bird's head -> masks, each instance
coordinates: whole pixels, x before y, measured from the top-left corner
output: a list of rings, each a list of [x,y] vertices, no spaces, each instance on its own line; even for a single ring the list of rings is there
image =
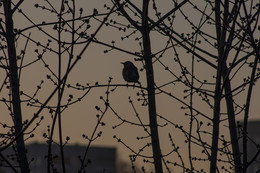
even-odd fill
[[[125,66],[134,66],[132,62],[131,61],[128,61],[124,62],[120,62]]]

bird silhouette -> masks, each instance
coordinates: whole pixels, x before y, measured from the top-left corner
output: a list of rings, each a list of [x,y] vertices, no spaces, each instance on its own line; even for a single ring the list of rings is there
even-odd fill
[[[140,85],[139,79],[139,75],[137,67],[130,61],[125,61],[127,62],[122,62],[122,63],[124,66],[122,73],[123,77],[126,82],[133,83],[139,83]]]

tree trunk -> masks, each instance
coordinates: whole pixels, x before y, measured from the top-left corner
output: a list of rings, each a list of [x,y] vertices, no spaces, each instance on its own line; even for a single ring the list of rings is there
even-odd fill
[[[142,28],[143,42],[144,52],[144,56],[146,72],[147,86],[148,97],[149,117],[151,134],[152,146],[154,162],[155,170],[156,173],[163,173],[162,162],[162,156],[161,152],[160,145],[158,130],[157,116],[156,109],[155,93],[154,80],[153,64],[151,55],[151,51],[150,34],[148,22],[148,10],[149,0],[144,0],[143,3],[143,9]]]
[[[227,108],[228,115],[229,129],[231,141],[232,150],[235,168],[235,172],[238,173],[240,173],[242,169],[239,146],[237,134],[236,124],[234,107],[233,102],[233,97],[231,91],[231,86],[229,77],[227,76],[228,70],[228,69],[225,63],[223,66],[223,81],[225,81],[224,88],[225,94],[227,94],[225,97]]]
[[[6,39],[8,48],[9,70],[9,75],[12,99],[12,108],[13,106],[12,115],[14,123],[16,141],[16,145],[18,156],[18,160],[20,168],[22,173],[28,173],[29,171],[29,167],[27,159],[25,146],[24,141],[24,135],[22,131],[23,126],[22,123],[22,116],[21,105],[19,84],[18,73],[17,61],[15,45],[15,37],[13,32],[14,28],[13,27],[13,23],[11,5],[11,1],[10,0],[6,1],[3,1],[4,6],[6,30]]]
[[[216,84],[214,100],[214,104],[213,119],[213,131],[211,152],[210,161],[210,173],[216,173],[217,167],[217,156],[218,150],[219,132],[220,115],[220,111],[221,93],[221,67],[220,63],[222,62],[219,62],[217,72]]]

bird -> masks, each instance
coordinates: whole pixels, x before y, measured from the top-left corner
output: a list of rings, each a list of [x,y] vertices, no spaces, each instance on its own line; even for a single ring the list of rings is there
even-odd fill
[[[139,79],[139,75],[137,67],[130,61],[125,61],[127,62],[122,62],[122,63],[124,66],[122,73],[123,77],[126,82],[133,83],[139,83],[140,85]]]

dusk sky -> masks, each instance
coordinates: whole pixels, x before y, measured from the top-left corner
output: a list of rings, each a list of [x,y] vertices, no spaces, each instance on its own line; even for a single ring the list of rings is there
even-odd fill
[[[98,127],[96,134],[102,130],[102,136],[94,141],[92,145],[110,146],[118,148],[119,157],[127,160],[131,151],[117,141],[113,136],[115,135],[132,148],[137,151],[148,143],[151,139],[145,139],[146,134],[141,126],[135,126],[125,122],[115,129],[111,128],[123,122],[115,115],[114,111],[123,119],[139,124],[139,120],[135,113],[136,110],[143,123],[148,125],[148,114],[147,106],[142,106],[142,97],[136,93],[141,93],[140,88],[126,87],[122,75],[123,66],[120,62],[132,61],[139,70],[141,86],[146,88],[146,79],[142,61],[135,61],[136,56],[115,50],[109,51],[110,48],[96,43],[91,43],[69,76],[67,83],[74,87],[78,84],[85,86],[94,86],[98,81],[98,85],[107,85],[110,77],[112,77],[111,85],[121,85],[117,87],[110,85],[109,102],[113,110],[109,109],[102,120],[107,125]],[[78,102],[69,106],[62,114],[62,133],[65,141],[66,136],[70,137],[69,144],[80,144],[85,145],[89,142],[81,137],[84,134],[90,137],[97,123],[97,115],[103,115],[96,109],[96,105],[103,111],[105,107],[100,95],[106,100],[107,86],[100,86],[91,88],[89,93]],[[42,85],[36,97],[42,104],[54,89],[53,82],[45,76],[50,75],[55,82],[54,76],[44,63],[57,75],[58,57],[55,53],[47,51],[43,56],[44,61],[38,61],[27,67],[21,72],[21,91],[32,96],[37,89],[37,85]],[[164,89],[189,105],[189,98],[183,99],[189,94],[184,92],[185,87],[182,83],[176,82],[176,77],[163,66],[169,67],[170,71],[177,75],[181,75],[181,68],[174,58],[177,51],[182,64],[190,71],[192,54],[177,46],[176,53],[173,49],[163,52],[160,61],[154,63],[155,82],[158,87],[170,82]],[[140,52],[141,35],[137,32],[133,33],[134,29],[123,31],[111,26],[104,26],[96,36],[98,41],[103,41],[110,45],[113,40],[115,46],[131,52]],[[189,113],[189,109],[181,109],[184,105],[177,100],[157,91],[156,99],[157,105],[157,113],[188,130],[190,117],[184,114]],[[166,154],[171,150],[170,134],[177,146],[186,145],[184,136],[179,129],[158,118],[162,152]],[[35,24],[54,22],[58,20],[56,16],[48,11],[36,8],[32,2],[25,1],[21,7],[23,11]],[[93,13],[93,8],[97,9],[100,14],[109,12],[104,7],[104,3],[111,7],[110,0],[103,1],[91,0],[85,1],[76,1],[76,17],[79,17],[79,8],[83,8],[82,17]],[[214,83],[216,70],[203,62],[196,61],[195,74],[199,80]],[[28,143],[35,142],[44,142],[43,133],[47,133],[47,126],[51,124],[51,116],[48,110],[44,110],[39,116],[44,116],[44,120],[40,122],[40,126],[36,128],[34,138],[28,140]],[[260,106],[259,108],[260,85],[258,81],[253,89],[252,102],[250,109],[250,120],[259,119]],[[159,55],[161,50],[165,48],[168,38],[154,31],[151,35],[152,53]],[[33,42],[29,42],[23,62],[24,65],[36,60],[38,56],[34,49],[38,49],[38,53],[43,53],[43,47],[37,46]],[[190,26],[179,11],[173,24],[177,32],[186,34],[191,32]],[[213,111],[202,99],[199,95],[195,95],[193,104],[196,109],[211,117]],[[78,90],[71,87],[65,90],[62,104],[66,104],[69,97],[73,96],[72,100],[75,101],[85,94],[87,90]],[[50,38],[36,28],[24,33],[28,36],[31,31],[30,38],[40,41],[45,46]],[[39,109],[39,105],[29,106],[24,101],[23,108],[23,120],[31,119],[34,113]],[[201,15],[195,12],[189,4],[183,10],[190,20],[194,21],[195,25],[199,23]],[[14,22],[15,27],[22,29],[32,25],[25,17],[17,13]],[[243,78],[250,74],[246,68],[242,68],[234,78],[233,88],[243,83]],[[158,10],[164,14],[174,7],[172,1],[164,1],[157,4]],[[1,103],[2,114],[0,118],[1,123],[11,123],[7,108]],[[100,22],[94,19],[90,19],[91,28],[87,31],[89,35],[94,32]],[[201,46],[215,56],[217,51],[207,43],[203,42]],[[17,55],[23,48],[26,40],[22,35],[17,45]],[[235,98],[238,104],[242,105],[245,101],[246,91]],[[64,74],[68,60],[68,53],[63,53],[62,70]],[[57,32],[52,31],[53,25],[41,27],[51,35],[57,37]],[[128,23],[121,17],[114,14],[108,19],[124,23]],[[204,30],[215,36],[215,26],[205,26]],[[84,45],[75,45],[74,57],[78,56]],[[202,116],[198,120],[205,122],[204,130],[211,130],[205,125],[210,122]],[[57,106],[57,93],[48,105]],[[57,43],[53,39],[49,46],[54,50],[58,49]],[[69,33],[65,32],[61,39],[70,41]],[[217,65],[217,61],[205,55],[204,58]],[[39,4],[50,8],[46,2],[37,0]],[[59,1],[53,1],[52,4],[59,10]],[[227,127],[222,125],[222,134],[227,134]],[[6,97],[8,89],[0,94],[0,98]],[[207,89],[214,91],[214,86],[208,84]],[[36,119],[29,131],[34,128],[39,119]],[[154,14],[151,7],[151,18],[155,20]],[[27,96],[23,94],[22,99],[29,100]],[[199,153],[202,151],[194,147],[194,151]],[[142,153],[150,155],[150,149]],[[0,82],[4,80],[5,76],[1,75]],[[133,105],[129,104],[129,96],[131,98]],[[243,120],[243,113],[237,119]],[[58,140],[57,129],[54,138]],[[187,152],[184,148],[180,148],[181,152]],[[211,105],[214,100],[209,97]],[[0,69],[0,73],[3,74],[4,70]],[[136,5],[141,8],[141,3]],[[102,15],[97,19],[102,20]],[[145,138],[140,140],[136,137]],[[77,26],[82,23],[78,21]],[[138,160],[139,165],[143,163]],[[67,19],[72,16],[67,15]],[[103,52],[108,49],[108,53]],[[129,37],[121,40],[128,35]]]

